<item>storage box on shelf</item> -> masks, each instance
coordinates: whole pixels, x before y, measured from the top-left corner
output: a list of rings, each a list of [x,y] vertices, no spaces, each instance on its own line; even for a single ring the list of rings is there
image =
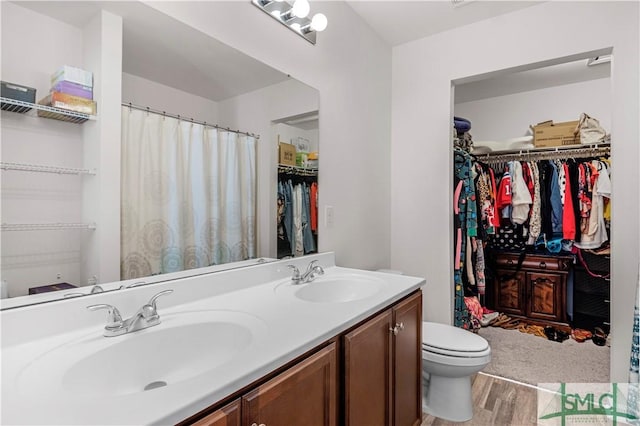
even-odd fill
[[[29,104],[33,104],[35,101],[36,89],[26,86],[3,81],[0,82],[1,86],[0,93],[1,97],[23,102]],[[0,107],[3,110],[8,110],[13,112],[24,113],[32,109],[27,105],[16,105],[11,103],[1,102]]]
[[[296,166],[296,149],[294,145],[280,142],[279,145],[279,163],[285,165]]]
[[[534,147],[550,147],[574,145],[580,144],[580,134],[576,131],[579,121],[574,121],[555,123],[552,120],[540,123],[532,127],[534,138]]]

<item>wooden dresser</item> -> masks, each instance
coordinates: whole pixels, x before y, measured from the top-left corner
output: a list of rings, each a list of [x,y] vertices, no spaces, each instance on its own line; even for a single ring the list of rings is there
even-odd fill
[[[492,285],[493,289],[489,290],[493,300],[488,300],[489,306],[495,310],[520,319],[532,324],[545,325],[553,325],[565,330],[569,328],[567,313],[567,278],[573,262],[573,256],[561,256],[527,253],[518,268],[520,253],[495,252],[491,254],[495,262],[494,279]]]

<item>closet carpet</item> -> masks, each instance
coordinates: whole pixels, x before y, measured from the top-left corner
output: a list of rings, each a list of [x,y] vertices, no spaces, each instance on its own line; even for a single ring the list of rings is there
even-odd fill
[[[534,385],[541,383],[576,383],[609,382],[610,360],[610,350],[608,346],[597,346],[590,340],[580,343],[570,338],[564,342],[560,343],[530,334],[523,333],[517,330],[509,330],[492,326],[479,329],[479,335],[488,340],[492,350],[492,360],[482,372]]]

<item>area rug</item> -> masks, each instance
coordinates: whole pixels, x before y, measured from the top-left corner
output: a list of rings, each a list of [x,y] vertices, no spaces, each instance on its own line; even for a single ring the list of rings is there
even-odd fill
[[[488,340],[492,350],[492,360],[482,372],[534,385],[541,383],[576,383],[609,382],[610,364],[610,350],[608,346],[598,346],[589,340],[579,343],[571,338],[560,343],[530,334],[523,333],[515,329],[509,330],[498,327],[483,327],[478,334]]]

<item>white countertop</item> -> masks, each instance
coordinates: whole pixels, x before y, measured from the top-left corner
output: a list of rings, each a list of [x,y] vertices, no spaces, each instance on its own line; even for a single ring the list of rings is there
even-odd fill
[[[0,312],[3,333],[2,350],[2,369],[1,424],[172,424],[183,420],[244,387],[424,285],[424,279],[412,277],[336,267],[331,253],[271,263],[254,267],[179,280],[131,289]],[[55,388],[61,372],[43,370],[41,387],[20,385],[25,370],[42,354],[94,334],[101,344],[107,344],[114,339],[134,339],[139,335],[170,324],[184,312],[216,311],[218,315],[245,315],[258,325],[252,343],[220,367],[186,380],[148,391],[107,397]],[[379,278],[383,284],[377,293],[364,299],[340,303],[314,303],[301,300],[278,287],[289,281],[290,272],[285,266],[291,262],[303,269],[314,258],[326,269],[323,278],[353,273]],[[125,319],[154,294],[169,287],[175,292],[158,300],[158,311],[164,322],[154,327],[122,336],[107,338],[101,336],[106,315],[86,311],[86,305],[97,303],[110,303],[121,309]],[[135,360],[136,354],[130,354],[124,359],[112,359],[114,364],[137,362],[144,368],[144,360]],[[74,352],[59,365],[73,362]]]

